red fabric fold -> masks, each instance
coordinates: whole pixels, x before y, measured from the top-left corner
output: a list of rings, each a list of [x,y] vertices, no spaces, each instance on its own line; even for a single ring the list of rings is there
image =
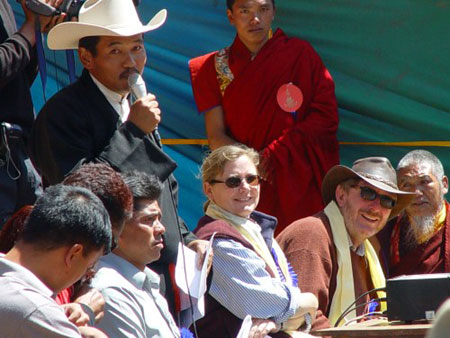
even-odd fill
[[[258,210],[277,217],[279,222],[277,233],[293,221],[314,214],[323,208],[321,193],[321,182],[326,172],[334,165],[339,164],[339,148],[336,136],[338,125],[337,103],[334,92],[334,82],[318,55],[308,43],[299,39],[287,37],[281,30],[277,30],[272,39],[267,42],[253,60],[248,50],[237,36],[230,50],[229,63],[234,79],[225,91],[222,99],[218,86],[214,64],[214,53],[191,60],[190,65],[194,96],[200,111],[208,110],[218,105],[223,105],[227,133],[237,141],[262,152],[268,161],[271,174],[270,179],[271,183],[263,182],[261,188],[261,197]],[[296,121],[292,114],[284,111],[279,107],[276,97],[279,87],[288,83],[292,83],[299,87],[304,97],[303,105],[298,109]]]
[[[445,201],[447,214],[446,215],[445,225],[431,238],[426,242],[417,246],[412,249],[408,250],[404,247],[406,245],[399,239],[404,238],[409,225],[408,217],[405,215],[399,218],[391,234],[391,249],[389,274],[391,278],[402,275],[437,273],[446,273],[450,272],[450,233],[449,229],[450,225],[449,203]]]

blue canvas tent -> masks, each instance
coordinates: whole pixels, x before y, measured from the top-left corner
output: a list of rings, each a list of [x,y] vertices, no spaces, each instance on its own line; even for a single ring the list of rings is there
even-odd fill
[[[309,41],[320,54],[335,80],[340,119],[338,137],[341,143],[341,162],[349,166],[355,159],[366,156],[387,156],[395,166],[400,157],[412,149],[424,148],[436,154],[443,162],[447,173],[450,173],[450,41],[450,0],[417,1],[413,0],[301,0],[277,0],[275,27],[282,27],[286,33]],[[169,13],[167,21],[163,27],[145,36],[149,58],[144,76],[149,90],[156,94],[163,110],[163,121],[160,129],[163,139],[176,139],[180,142],[195,143],[192,139],[205,139],[203,118],[196,111],[192,95],[188,70],[188,59],[230,45],[235,34],[225,15],[225,1],[211,0],[143,0],[139,8],[141,20],[146,23],[160,8],[167,8]],[[203,199],[200,182],[197,178],[199,163],[208,147],[200,145],[169,145],[165,149],[179,164],[175,174],[180,183],[180,213],[193,228],[202,213]],[[48,82],[45,93],[48,98],[68,82],[64,53],[47,51]],[[37,80],[33,87],[34,102],[38,112],[44,101],[42,86]],[[18,21],[24,20],[20,6],[14,3]]]

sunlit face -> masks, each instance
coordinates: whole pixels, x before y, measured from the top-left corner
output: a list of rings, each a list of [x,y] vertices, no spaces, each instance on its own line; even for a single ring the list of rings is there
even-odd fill
[[[251,52],[257,52],[264,44],[268,39],[270,28],[275,15],[275,10],[271,0],[237,0],[233,3],[232,10],[227,10],[227,15],[230,23],[235,26],[238,35],[240,39]]]
[[[257,175],[257,168],[249,158],[245,155],[236,159],[236,160],[227,162],[221,175],[214,178],[219,181],[224,181],[228,178],[234,176],[242,179],[241,183],[238,187],[234,188],[227,187],[225,183],[214,183],[204,182],[204,191],[207,197],[221,208],[235,215],[243,217],[248,217],[255,209],[259,201],[260,185],[251,185],[245,181],[245,177],[252,175]]]
[[[409,192],[414,192],[417,194],[410,205],[405,209],[407,214],[411,216],[428,216],[435,215],[439,212],[443,202],[444,195],[448,190],[448,180],[446,176],[443,177],[442,182],[439,181],[432,171],[431,164],[424,162],[423,163],[411,165],[398,170],[397,175],[400,189]]]
[[[142,73],[146,62],[146,53],[142,34],[138,34],[130,37],[101,36],[97,45],[97,55],[93,56],[90,52],[83,48],[79,48],[79,57],[84,67],[100,82],[109,89],[122,95],[128,94],[128,78],[130,74],[135,72]]]
[[[114,252],[136,266],[138,269],[143,270],[146,265],[160,258],[160,253],[164,246],[162,237],[165,231],[165,227],[161,223],[161,210],[156,200],[141,199],[137,201],[132,218],[126,224],[120,236],[118,248]]]
[[[361,191],[360,186],[369,187],[374,190],[379,194],[388,196],[395,200],[398,199],[396,195],[377,188],[363,181],[359,181],[356,185],[350,187],[347,192],[340,184],[336,189],[336,200],[343,216],[346,227],[354,246],[359,246],[363,241],[379,232],[385,225],[392,210],[381,206],[379,197],[372,201],[364,200],[361,196]]]

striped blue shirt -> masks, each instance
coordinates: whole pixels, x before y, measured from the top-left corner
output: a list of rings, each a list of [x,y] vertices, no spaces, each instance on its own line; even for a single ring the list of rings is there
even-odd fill
[[[226,239],[215,239],[213,243],[214,252],[213,265],[213,277],[209,293],[222,305],[239,318],[243,319],[248,314],[255,318],[271,319],[278,323],[284,322],[295,313],[300,304],[300,289],[270,276],[265,267],[265,262],[255,252],[232,240]]]

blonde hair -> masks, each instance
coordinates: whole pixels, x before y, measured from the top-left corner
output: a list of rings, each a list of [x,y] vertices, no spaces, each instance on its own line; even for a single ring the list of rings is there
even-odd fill
[[[223,173],[225,166],[228,162],[233,161],[243,156],[247,156],[257,168],[259,164],[259,154],[253,149],[241,144],[237,144],[235,145],[228,145],[220,147],[211,152],[204,160],[200,169],[202,182],[210,182],[216,178],[219,175]]]
[[[215,178],[223,173],[225,166],[228,162],[236,160],[242,156],[247,156],[254,165],[258,170],[259,160],[260,158],[258,153],[253,149],[241,144],[237,144],[233,145],[228,145],[218,148],[213,151],[204,159],[200,169],[201,178],[203,183],[207,182],[211,183]],[[209,200],[204,203],[204,210],[205,212],[209,204]]]

